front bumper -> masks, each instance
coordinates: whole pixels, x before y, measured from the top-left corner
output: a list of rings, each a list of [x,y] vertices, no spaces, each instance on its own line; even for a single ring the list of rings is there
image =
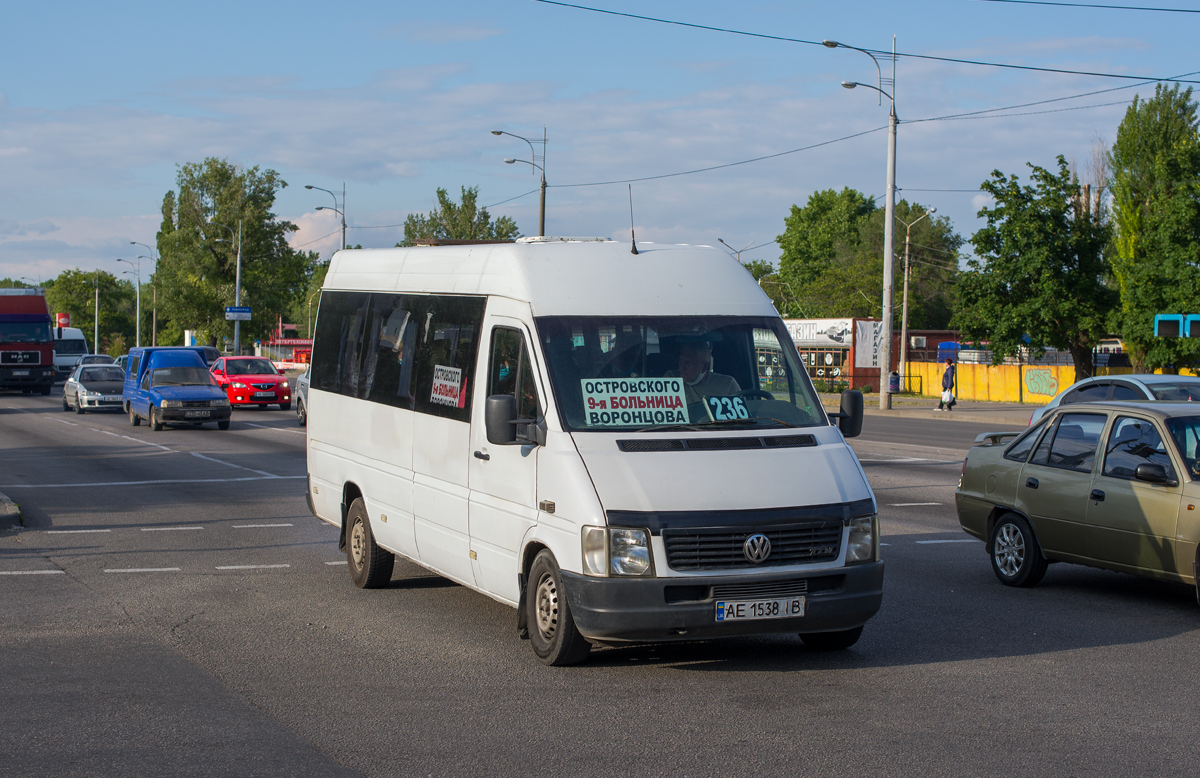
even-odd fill
[[[161,421],[173,423],[201,423],[230,420],[231,408],[227,406],[219,406],[205,409],[183,408],[157,408]],[[187,413],[194,413],[198,411],[208,411],[208,416],[188,416]]]
[[[106,400],[102,397],[91,397],[82,396],[78,397],[79,404],[86,410],[99,410],[108,409],[123,410],[123,399],[119,396],[114,400]]]
[[[261,390],[235,390],[227,392],[231,405],[244,406],[271,405],[291,402],[291,391],[279,391],[268,397],[254,397],[255,392]]]
[[[0,386],[9,387],[22,387],[43,386],[56,380],[56,371],[51,367],[22,366],[18,367],[8,367],[0,368]]]
[[[562,578],[577,628],[587,638],[601,642],[653,642],[702,639],[751,634],[820,632],[846,630],[865,624],[879,609],[882,601],[883,561],[841,568],[776,576],[746,575],[675,578],[594,578],[562,571]],[[717,622],[713,585],[777,583],[804,579],[809,583],[804,617],[730,622]]]

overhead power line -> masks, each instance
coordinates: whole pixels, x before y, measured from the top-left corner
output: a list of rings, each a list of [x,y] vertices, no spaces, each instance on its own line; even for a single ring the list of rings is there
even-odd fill
[[[1145,80],[1184,83],[1200,83],[1200,81],[1097,72],[992,62],[900,52],[895,52],[895,56],[944,62],[1007,69],[1143,81]],[[596,13],[664,24],[757,38],[811,45],[823,46],[824,42],[811,40],[772,35],[646,16],[562,2],[558,0],[534,0],[540,3]],[[864,51],[882,56],[891,56],[894,52],[863,48]]]
[[[1049,0],[980,0],[986,2],[1036,5],[1098,9],[1123,10],[1196,14],[1200,13],[1198,9],[1167,8],[1081,3],[1053,2]]]

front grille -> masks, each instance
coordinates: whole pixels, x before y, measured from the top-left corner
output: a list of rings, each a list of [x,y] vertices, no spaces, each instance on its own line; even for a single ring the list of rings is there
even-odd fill
[[[807,579],[717,585],[713,586],[713,599],[765,599],[784,598],[807,594],[809,588]]]
[[[805,447],[818,445],[813,435],[806,434],[765,437],[688,438],[684,439],[630,439],[617,441],[618,448],[624,452],[638,452],[735,450],[796,447]]]
[[[276,386],[270,383],[261,383],[257,384],[250,384],[253,388],[261,390],[268,390],[272,389]]]
[[[0,364],[11,365],[36,365],[40,364],[40,354],[36,351],[0,351]]]
[[[209,401],[185,401],[181,404],[183,408],[206,408],[210,407]]]
[[[755,530],[754,528],[725,528],[682,530],[664,529],[662,533],[668,564],[674,570],[722,569],[764,567],[799,564],[835,560],[839,555],[842,530],[842,522],[830,520]],[[771,544],[771,553],[765,562],[755,564],[747,560],[743,552],[743,545],[748,537],[758,532],[766,535]]]

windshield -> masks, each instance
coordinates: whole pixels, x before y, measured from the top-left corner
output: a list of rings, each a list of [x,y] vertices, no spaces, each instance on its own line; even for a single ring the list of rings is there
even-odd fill
[[[215,385],[207,369],[196,367],[172,367],[170,368],[157,368],[152,370],[151,386],[156,387],[178,385]]]
[[[1156,400],[1167,401],[1200,401],[1200,380],[1187,382],[1171,383],[1157,383],[1148,385]]]
[[[226,369],[227,375],[258,375],[277,374],[277,371],[269,360],[265,359],[250,359],[246,360],[226,360]]]
[[[541,317],[535,321],[564,425],[571,431],[592,431],[672,428],[689,429],[720,425],[735,428],[826,426],[829,420],[804,370],[799,367],[797,351],[779,319],[763,317]]]
[[[0,324],[0,343],[46,343],[51,341],[51,336],[49,323],[43,322],[6,322]]]
[[[101,367],[89,368],[82,370],[79,377],[79,381],[84,382],[121,382],[124,378],[124,374],[121,369],[114,366],[112,367]]]
[[[1189,477],[1193,480],[1200,480],[1200,416],[1191,416],[1166,419],[1166,425],[1181,457],[1184,461]]]
[[[54,348],[57,354],[64,355],[81,354],[87,354],[88,350],[86,341],[81,339],[62,339],[55,341]]]

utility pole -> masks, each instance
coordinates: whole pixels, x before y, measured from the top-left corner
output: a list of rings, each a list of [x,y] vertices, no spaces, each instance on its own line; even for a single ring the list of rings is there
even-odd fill
[[[95,291],[94,314],[94,338],[93,345],[94,353],[99,353],[99,272],[98,268],[95,273]]]
[[[241,267],[242,251],[242,219],[239,220],[237,239],[237,252],[235,286],[235,306],[240,306]],[[234,330],[234,355],[241,356],[240,343],[240,319],[235,319]]]

